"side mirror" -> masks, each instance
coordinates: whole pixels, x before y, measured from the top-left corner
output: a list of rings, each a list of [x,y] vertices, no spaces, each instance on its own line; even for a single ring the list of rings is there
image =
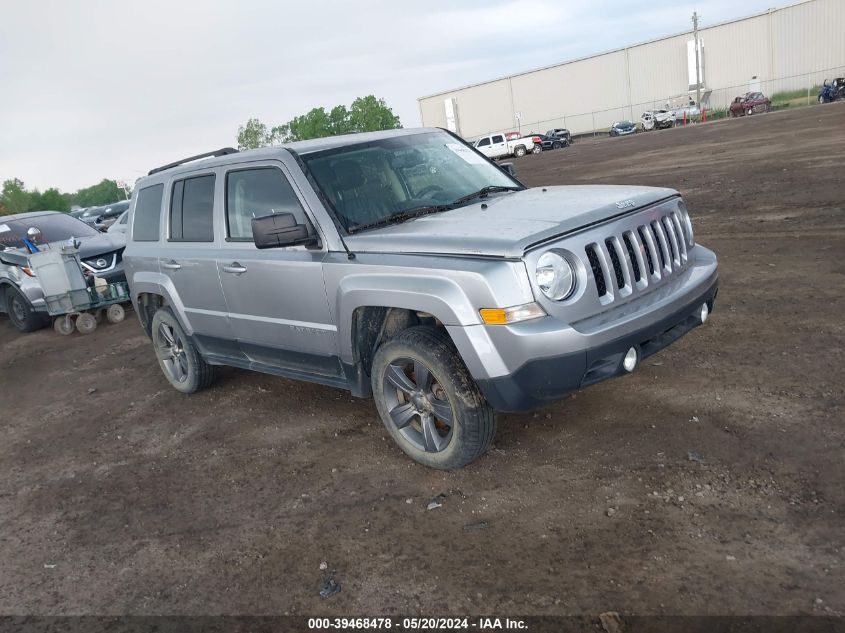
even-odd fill
[[[511,176],[516,178],[516,172],[513,163],[503,163],[499,164],[500,168]]]
[[[304,224],[297,224],[295,216],[290,213],[278,213],[257,218],[253,218],[251,222],[254,242],[257,248],[261,249],[317,243],[317,237],[309,234],[308,226]]]
[[[36,227],[29,227],[26,233],[27,237],[31,242],[36,243],[41,240],[42,233],[40,229]]]

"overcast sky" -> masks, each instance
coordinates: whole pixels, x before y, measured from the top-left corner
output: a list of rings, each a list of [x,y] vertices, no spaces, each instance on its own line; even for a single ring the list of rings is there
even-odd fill
[[[692,10],[699,7],[703,26],[790,3],[783,0],[722,0],[658,2],[651,0],[527,0],[523,1],[421,0],[359,0],[354,2],[246,0],[218,1],[4,0],[0,6],[0,180],[18,176],[30,187],[74,190],[106,178],[134,180],[153,167],[185,156],[236,143],[237,126],[254,116],[269,124],[279,124],[316,106],[330,107],[370,93],[385,99],[407,128],[420,125],[417,97],[475,82],[554,63],[689,29]]]

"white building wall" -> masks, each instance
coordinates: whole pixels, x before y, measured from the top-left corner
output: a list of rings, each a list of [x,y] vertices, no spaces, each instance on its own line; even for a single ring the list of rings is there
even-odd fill
[[[553,127],[568,127],[574,134],[605,129],[614,121],[621,119],[637,120],[644,110],[664,107],[668,98],[688,93],[687,43],[692,37],[691,31],[646,43],[419,99],[422,125],[446,127],[444,98],[456,98],[461,135],[470,139],[492,132],[518,129],[515,112],[522,112],[520,126],[523,132],[541,132]],[[700,29],[704,51],[704,84],[711,91],[710,109],[725,107],[734,97],[748,90],[752,78],[756,77],[765,93],[809,88],[818,84],[825,78],[845,75],[845,0],[805,0],[796,4],[747,18]]]

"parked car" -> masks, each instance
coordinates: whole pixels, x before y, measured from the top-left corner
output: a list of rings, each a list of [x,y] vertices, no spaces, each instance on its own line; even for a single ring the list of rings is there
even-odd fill
[[[541,139],[537,136],[529,136],[517,138],[510,140],[507,139],[505,133],[500,133],[483,137],[477,140],[475,144],[476,149],[487,157],[493,159],[503,158],[513,156],[520,157],[524,156],[528,153],[540,153],[542,149]]]
[[[72,237],[80,243],[79,254],[83,270],[87,275],[100,277],[108,282],[125,281],[122,260],[125,238],[119,235],[104,235],[85,223],[65,213],[53,211],[42,211],[0,217],[0,311],[8,314],[13,325],[22,332],[33,331],[48,323],[47,310],[42,290],[28,265],[28,251],[23,239],[28,239],[41,250],[60,247]]]
[[[96,222],[95,226],[98,230],[105,231],[119,218],[121,214],[127,210],[129,206],[129,201],[127,200],[108,205],[102,208],[102,211]]]
[[[554,128],[546,131],[545,136],[552,138],[558,139],[562,144],[562,146],[567,146],[572,144],[572,140],[570,131],[565,128]]]
[[[826,103],[841,99],[845,99],[845,78],[837,78],[832,81],[826,79],[818,94],[818,103]]]
[[[675,123],[675,119],[674,115],[671,111],[664,109],[645,111],[641,116],[641,123],[643,130],[648,131],[656,129],[664,129],[674,127]]]
[[[671,112],[676,123],[686,120],[687,121],[694,121],[698,119],[701,113],[699,108],[696,104],[694,100],[690,99],[689,100],[686,105],[666,108]]]
[[[555,149],[559,149],[567,146],[567,143],[562,139],[555,137],[551,137],[544,134],[531,133],[531,136],[539,137],[541,146],[543,151],[547,151]]]
[[[92,227],[95,226],[101,214],[103,207],[97,206],[85,208],[80,215],[76,216],[78,219]]]
[[[529,188],[452,133],[437,129],[403,129],[324,138],[243,152],[227,148],[157,168],[138,182],[130,210],[130,230],[125,259],[132,300],[166,379],[179,391],[190,394],[212,384],[215,365],[230,365],[347,389],[355,396],[372,397],[388,433],[411,458],[433,468],[452,469],[468,464],[486,450],[495,435],[495,411],[518,411],[546,405],[586,386],[634,371],[644,359],[704,322],[712,310],[718,287],[716,255],[696,242],[686,206],[676,191],[662,188],[588,185]]]
[[[753,114],[768,112],[771,108],[771,102],[762,92],[748,92],[741,96],[735,98],[730,105],[729,110],[732,117],[744,116],[749,116]]]
[[[637,132],[637,126],[632,122],[628,120],[614,122],[610,128],[609,133],[610,137],[629,135]]]
[[[128,215],[128,208],[118,217],[118,219],[109,226],[106,232],[110,234],[121,234],[125,235],[127,229]]]

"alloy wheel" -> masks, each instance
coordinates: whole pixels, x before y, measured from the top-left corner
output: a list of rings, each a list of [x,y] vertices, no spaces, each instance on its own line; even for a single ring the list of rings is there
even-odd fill
[[[390,418],[396,429],[412,444],[420,450],[432,453],[444,451],[452,439],[454,411],[443,388],[436,380],[428,367],[418,360],[400,357],[388,365],[383,378],[383,392],[387,403]]]
[[[156,350],[168,375],[174,382],[181,383],[186,381],[188,377],[188,362],[183,342],[177,331],[170,325],[166,323],[161,323],[158,329]]]

